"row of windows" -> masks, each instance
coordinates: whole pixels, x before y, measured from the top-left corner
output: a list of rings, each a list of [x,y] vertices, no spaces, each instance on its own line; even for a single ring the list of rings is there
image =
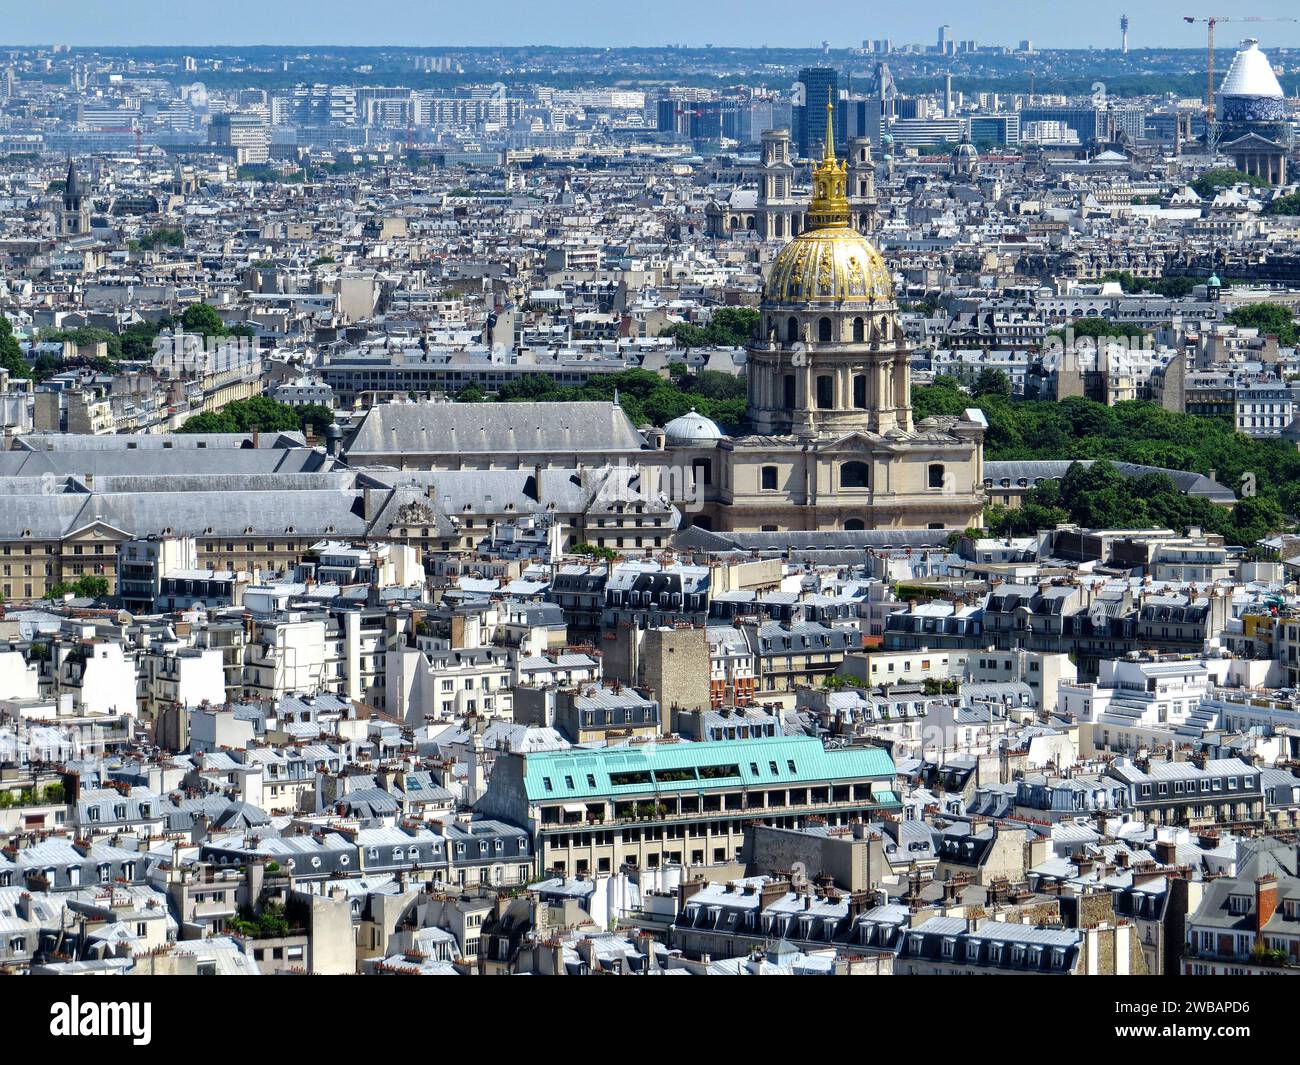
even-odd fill
[[[840,341],[849,340],[855,343],[864,343],[867,338],[867,322],[862,316],[853,317],[845,336],[840,337]],[[818,342],[829,343],[835,340],[834,322],[830,316],[822,316],[817,321],[816,326]],[[787,343],[797,343],[801,338],[799,317],[791,315],[787,320],[785,330]],[[892,329],[889,317],[882,316],[879,323],[877,335],[880,340],[887,341],[892,338]],[[776,331],[776,321],[769,316],[767,326],[770,334]]]
[[[841,489],[865,489],[870,487],[870,466],[864,462],[854,460],[841,464],[839,471],[839,480]],[[760,473],[760,488],[764,491],[779,491],[779,468],[774,465],[762,466]],[[930,489],[943,489],[947,483],[945,466],[940,463],[929,464],[927,471],[927,484]]]

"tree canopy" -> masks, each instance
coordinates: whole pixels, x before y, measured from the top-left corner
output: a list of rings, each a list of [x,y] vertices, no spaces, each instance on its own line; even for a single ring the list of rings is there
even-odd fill
[[[1267,303],[1251,303],[1236,308],[1226,315],[1226,321],[1244,327],[1257,328],[1262,335],[1270,334],[1276,336],[1280,345],[1286,347],[1294,347],[1300,339],[1293,314],[1288,308],[1279,304]]]
[[[25,360],[17,340],[13,334],[12,325],[6,315],[0,314],[0,369],[6,370],[14,379],[28,379],[32,377],[32,369]]]
[[[1249,175],[1242,171],[1227,167],[1209,169],[1197,177],[1192,183],[1192,187],[1197,194],[1204,198],[1212,198],[1220,189],[1243,183],[1256,187],[1268,187],[1268,182],[1260,177]]]
[[[534,374],[503,385],[496,393],[495,400],[505,402],[556,402],[611,401],[617,391],[620,405],[635,424],[651,424],[661,426],[692,409],[726,427],[737,427],[744,421],[746,407],[746,385],[743,378],[715,371],[683,372],[667,379],[647,370],[634,369],[610,374],[593,375],[582,387],[560,387],[549,374]]]
[[[1300,192],[1277,198],[1265,205],[1262,213],[1266,215],[1300,215]]]
[[[334,421],[333,411],[320,404],[293,406],[281,403],[264,396],[258,396],[249,399],[232,402],[219,411],[202,413],[187,420],[178,431],[185,433],[245,433],[254,431],[273,432],[305,431],[309,426],[318,434]]]
[[[1078,491],[1062,495],[1045,486],[1025,496],[1026,512],[1008,518],[997,514],[999,531],[1028,531],[1067,519],[1090,525],[1102,517],[1117,519],[1098,523],[1126,525],[1130,519],[1162,526],[1197,525],[1246,545],[1286,525],[1286,515],[1300,514],[1300,452],[1284,441],[1252,438],[1236,432],[1230,421],[1167,411],[1151,402],[1126,402],[1110,406],[1074,396],[1057,402],[1012,400],[989,394],[973,397],[951,377],[939,376],[931,386],[914,388],[914,417],[919,420],[932,415],[959,415],[972,405],[982,410],[990,426],[985,438],[986,460],[1043,459],[1095,459],[1211,474],[1241,497],[1232,510],[1201,500],[1185,500],[1187,506],[1165,498],[1169,484],[1128,478],[1125,485],[1078,482]],[[1094,507],[1086,494],[1106,487],[1119,494],[1120,502],[1107,498]]]
[[[749,342],[754,336],[758,328],[760,317],[756,309],[744,307],[723,307],[714,311],[708,323],[702,327],[680,322],[664,330],[660,335],[672,337],[678,345],[686,348],[709,346],[739,347]]]

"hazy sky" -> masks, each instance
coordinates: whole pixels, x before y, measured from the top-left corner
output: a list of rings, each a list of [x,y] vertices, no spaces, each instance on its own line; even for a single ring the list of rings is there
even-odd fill
[[[9,44],[131,45],[136,44],[328,44],[437,46],[514,44],[625,45],[703,44],[816,46],[826,39],[835,47],[857,46],[865,38],[891,37],[896,42],[935,42],[938,24],[949,23],[955,38],[1010,45],[1029,36],[1040,47],[1118,46],[1120,13],[1130,14],[1130,47],[1203,45],[1205,27],[1185,25],[1180,16],[1205,8],[1220,10],[1225,5],[1182,0],[1093,0],[1087,3],[1021,0],[904,0],[822,0],[797,4],[786,0],[566,0],[484,0],[478,3],[421,0],[36,0],[5,4],[0,41]],[[1218,39],[1225,49],[1244,36],[1258,36],[1265,46],[1300,46],[1300,23],[1223,24]],[[1294,0],[1251,0],[1247,8],[1251,15],[1300,15]]]

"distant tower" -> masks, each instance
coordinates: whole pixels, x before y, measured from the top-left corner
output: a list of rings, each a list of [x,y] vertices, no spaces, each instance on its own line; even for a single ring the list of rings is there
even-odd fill
[[[849,139],[847,158],[847,187],[853,227],[868,237],[876,227],[878,205],[875,190],[875,165],[872,155],[872,141],[865,137],[857,137]]]
[[[759,189],[756,207],[756,224],[760,237],[764,239],[788,240],[800,230],[806,205],[794,195],[795,168],[790,158],[791,140],[789,131],[785,129],[763,131],[762,137],[762,167],[759,177]]]
[[[1120,21],[1120,25],[1122,36],[1122,50],[1123,54],[1128,54],[1129,49],[1128,42],[1128,38],[1129,20],[1127,14],[1122,14]]]
[[[57,213],[58,236],[69,237],[88,234],[90,229],[90,203],[73,162],[69,159],[61,206]]]

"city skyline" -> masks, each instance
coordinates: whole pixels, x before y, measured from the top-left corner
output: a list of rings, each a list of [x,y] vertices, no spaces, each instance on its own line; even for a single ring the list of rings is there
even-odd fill
[[[553,7],[506,2],[493,5],[498,17],[484,19],[478,10],[450,9],[393,0],[370,5],[364,22],[355,18],[355,7],[331,0],[313,4],[288,3],[271,10],[247,0],[232,0],[224,9],[227,16],[214,23],[207,5],[140,0],[124,5],[132,19],[123,19],[121,9],[86,0],[69,0],[55,9],[35,7],[10,12],[3,32],[6,46],[68,44],[77,47],[166,46],[467,47],[518,46],[625,47],[697,46],[818,48],[825,40],[834,49],[858,47],[864,39],[892,38],[897,44],[933,44],[940,25],[949,25],[953,40],[975,40],[984,45],[1014,45],[1027,38],[1040,48],[1120,49],[1120,16],[1129,15],[1129,48],[1136,53],[1148,48],[1194,48],[1204,46],[1204,26],[1186,24],[1187,5],[1168,0],[1137,5],[1127,0],[1111,0],[1091,7],[1082,26],[1075,10],[1044,6],[1029,12],[1017,3],[984,3],[977,7],[941,0],[918,15],[913,5],[883,2],[868,14],[846,0],[827,0],[816,19],[789,21],[788,10],[771,0],[700,8],[683,0],[661,2],[652,27],[636,12],[619,13],[590,0]],[[1246,36],[1260,36],[1271,48],[1300,46],[1300,25],[1265,22],[1257,26],[1225,22],[1218,33],[1221,48]],[[1290,17],[1293,7],[1281,0],[1263,0],[1250,8],[1252,18]]]

